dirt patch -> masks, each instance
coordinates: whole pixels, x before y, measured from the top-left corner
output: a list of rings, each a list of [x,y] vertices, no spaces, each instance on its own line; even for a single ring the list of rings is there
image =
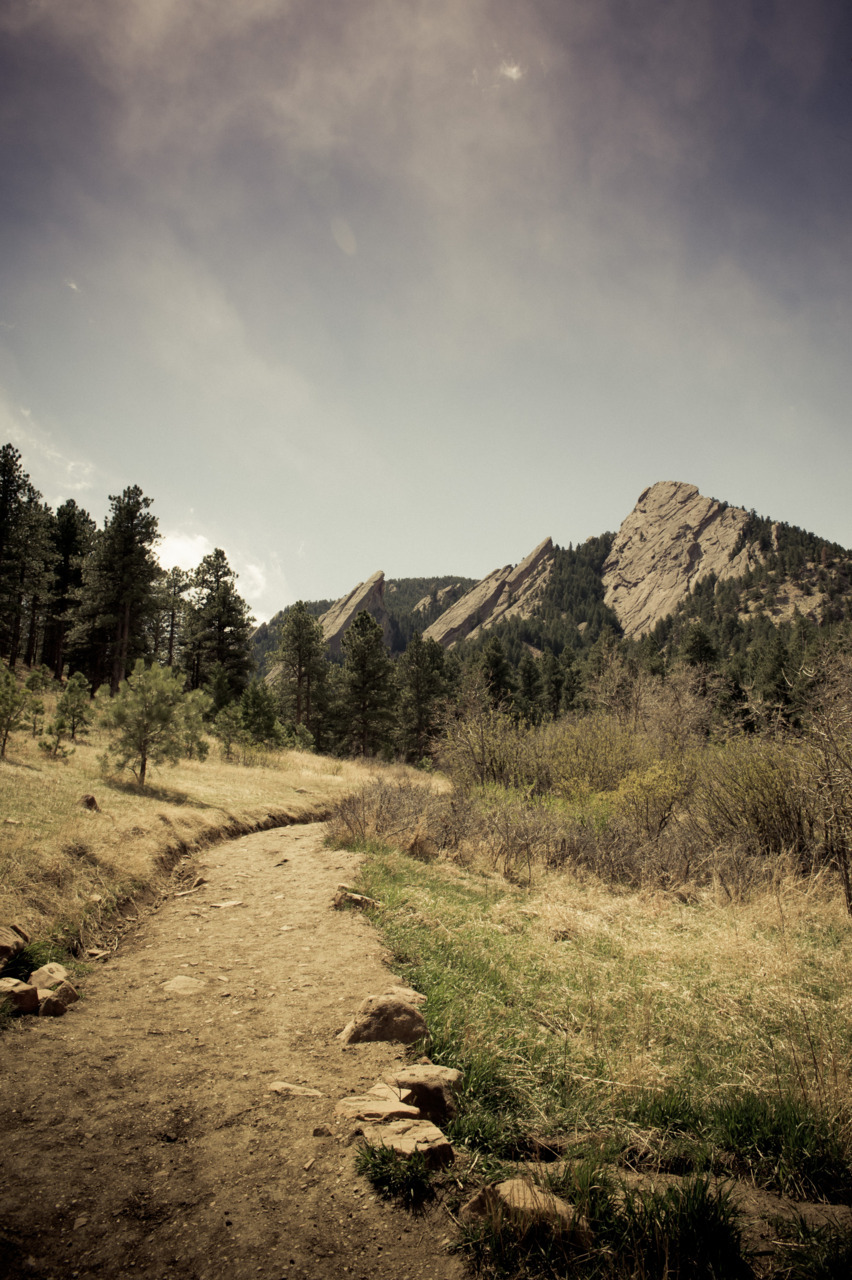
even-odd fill
[[[334,1119],[335,1101],[371,1086],[383,1072],[405,1060],[402,1048],[377,1043],[343,1048],[335,1037],[366,995],[382,991],[392,980],[375,933],[359,913],[331,910],[337,884],[354,878],[357,856],[324,847],[324,828],[315,824],[261,832],[210,850],[192,866],[207,882],[184,897],[172,897],[125,939],[116,955],[81,983],[85,998],[61,1020],[18,1023],[0,1041],[2,1176],[0,1195],[0,1273],[12,1280],[126,1276],[202,1280],[362,1277],[393,1280],[459,1280],[464,1267],[446,1248],[454,1226],[440,1204],[418,1218],[376,1199],[369,1185],[355,1174],[351,1125]],[[321,1097],[268,1091],[277,1080],[319,1090]]]

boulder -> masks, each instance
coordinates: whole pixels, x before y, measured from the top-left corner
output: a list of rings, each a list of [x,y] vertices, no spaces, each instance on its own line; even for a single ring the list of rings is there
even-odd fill
[[[58,997],[54,992],[49,991],[45,994],[42,992],[38,993],[43,996],[38,1005],[38,1015],[44,1017],[57,1017],[64,1016],[67,1010],[65,1002]]]
[[[428,1168],[440,1168],[452,1163],[455,1157],[451,1144],[439,1128],[427,1120],[404,1119],[380,1125],[369,1124],[362,1127],[362,1136],[369,1146],[389,1148],[407,1159],[417,1153],[423,1154]]]
[[[452,1118],[456,1112],[456,1098],[461,1088],[462,1073],[456,1069],[434,1065],[414,1065],[388,1074],[385,1078],[389,1085],[408,1092],[413,1103],[424,1117],[441,1124]]]
[[[522,1178],[513,1178],[484,1188],[461,1208],[459,1213],[460,1221],[468,1224],[478,1219],[490,1219],[498,1229],[502,1223],[509,1222],[523,1229],[541,1223],[550,1224],[557,1232],[569,1234],[579,1246],[586,1248],[591,1245],[593,1237],[587,1220],[570,1203]]]
[[[0,1009],[15,1014],[37,1013],[39,1002],[38,990],[33,986],[13,978],[0,978]]]
[[[67,969],[57,962],[50,962],[30,974],[28,981],[33,987],[51,989],[66,981],[69,976]]]
[[[30,939],[28,935],[18,926],[0,926],[0,969],[4,966],[8,961],[21,952]]]
[[[429,1034],[426,1022],[418,1009],[406,1000],[394,995],[387,994],[379,996],[371,996],[361,1005],[354,1018],[337,1037],[345,1044],[378,1041],[387,1041],[411,1044]]]
[[[54,988],[50,994],[64,1003],[66,1008],[79,1001],[80,997],[78,993],[71,983],[67,981],[63,981],[58,987]]]

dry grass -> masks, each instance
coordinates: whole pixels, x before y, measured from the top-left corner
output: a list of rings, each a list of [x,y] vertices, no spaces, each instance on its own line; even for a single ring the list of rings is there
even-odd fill
[[[47,759],[32,738],[19,733],[10,743],[7,759],[0,764],[0,921],[18,923],[35,937],[59,936],[66,940],[96,937],[118,903],[144,890],[160,888],[176,859],[196,848],[253,829],[325,814],[331,802],[368,775],[364,766],[297,752],[283,752],[249,768],[219,760],[214,750],[207,762],[185,761],[175,767],[155,769],[144,792],[135,787],[131,774],[105,779],[98,760],[106,743],[96,730],[66,761]],[[101,811],[90,812],[79,804],[83,794],[94,794]]]
[[[780,869],[774,886],[755,891],[747,901],[734,902],[712,889],[697,891],[688,902],[674,894],[612,887],[582,869],[540,873],[530,888],[513,885],[491,871],[436,861],[427,863],[377,847],[364,867],[361,889],[385,905],[380,922],[408,977],[426,991],[451,1049],[501,1067],[540,1128],[593,1127],[623,1109],[623,1098],[681,1087],[705,1104],[744,1090],[772,1097],[792,1096],[830,1118],[848,1140],[852,1135],[852,1069],[847,1048],[852,1041],[852,1001],[847,980],[852,960],[852,929],[838,884],[820,879],[806,883]]]

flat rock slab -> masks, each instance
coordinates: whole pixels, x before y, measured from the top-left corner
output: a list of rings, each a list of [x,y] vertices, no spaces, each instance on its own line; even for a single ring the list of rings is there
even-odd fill
[[[442,1131],[429,1121],[422,1120],[400,1120],[381,1125],[365,1125],[362,1131],[364,1139],[370,1146],[389,1148],[404,1157],[410,1157],[417,1153],[423,1154],[428,1168],[439,1168],[451,1164],[455,1157],[451,1144]]]
[[[373,1041],[386,1041],[411,1044],[429,1035],[426,1022],[418,1008],[403,998],[390,994],[371,996],[360,1006],[354,1018],[344,1029],[339,1038],[345,1045]]]
[[[561,1198],[536,1186],[526,1179],[516,1178],[487,1186],[463,1206],[459,1214],[461,1221],[467,1223],[480,1219],[490,1219],[498,1228],[502,1222],[510,1221],[521,1227],[527,1227],[540,1223],[548,1223],[561,1234],[568,1233],[581,1247],[589,1247],[593,1239],[588,1222],[573,1205]]]
[[[314,1088],[283,1081],[275,1081],[267,1086],[267,1091],[276,1093],[282,1095],[287,1095],[318,1098],[323,1097],[322,1092]]]
[[[182,975],[179,975],[162,984],[162,989],[170,994],[175,995],[191,996],[197,994],[205,988],[206,984],[204,980]]]
[[[344,1098],[335,1107],[336,1114],[346,1118],[379,1123],[407,1119],[419,1119],[421,1114],[416,1105],[411,1105],[409,1101],[411,1094],[407,1091],[396,1089],[387,1084],[380,1083],[363,1095]]]

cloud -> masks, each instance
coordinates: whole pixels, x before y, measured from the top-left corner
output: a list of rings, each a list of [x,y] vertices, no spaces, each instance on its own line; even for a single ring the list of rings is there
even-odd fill
[[[206,555],[211,554],[214,549],[213,543],[203,534],[178,531],[169,531],[162,534],[161,540],[156,549],[157,558],[162,566],[167,569],[175,567],[188,571],[195,569]]]
[[[498,74],[504,78],[514,82],[520,81],[524,77],[524,72],[519,64],[503,61],[498,68]]]
[[[38,423],[28,407],[11,403],[5,390],[0,386],[0,440],[11,442],[19,451],[36,487],[46,492],[48,501],[54,505],[62,502],[70,494],[79,495],[90,491],[102,481],[102,473],[89,459],[69,456],[53,442],[50,432]]]

